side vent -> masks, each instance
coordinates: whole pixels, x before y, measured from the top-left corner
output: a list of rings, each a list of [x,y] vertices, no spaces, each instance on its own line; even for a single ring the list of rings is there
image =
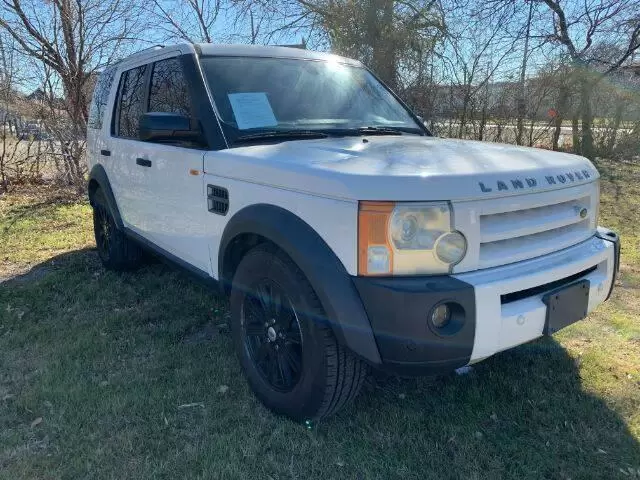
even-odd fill
[[[225,216],[227,214],[229,207],[229,194],[227,189],[225,188],[213,185],[207,185],[207,189],[208,209],[209,212]]]

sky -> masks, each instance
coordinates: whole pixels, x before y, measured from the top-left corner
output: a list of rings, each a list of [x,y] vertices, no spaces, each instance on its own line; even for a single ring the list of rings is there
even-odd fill
[[[482,66],[477,66],[485,72],[496,69],[493,76],[495,80],[506,80],[514,78],[519,70],[524,49],[522,42],[515,45],[512,52],[505,57],[506,49],[511,48],[508,42],[495,41],[490,48],[483,50]],[[457,47],[461,57],[470,65],[476,52],[483,47],[482,43],[492,30],[479,25],[464,11],[457,16],[449,16],[449,27],[464,39]],[[240,23],[234,22],[237,11],[223,11],[219,15],[212,30],[213,39],[222,43],[247,43],[250,31],[248,16]],[[157,23],[144,29],[143,35],[131,42],[120,54],[125,55],[146,48],[154,44],[174,43],[177,39],[169,36],[166,30]],[[320,50],[329,49],[329,44],[307,30],[282,32],[276,37],[270,39],[268,43],[285,44],[299,44],[304,37],[308,42],[309,48]],[[463,63],[455,62],[456,56],[451,44],[440,48],[440,52],[445,60],[437,68],[443,79],[453,76],[460,76],[464,67]],[[535,24],[531,34],[538,38],[549,31],[549,27],[552,23],[549,11],[541,3],[535,3],[534,16]],[[529,75],[534,75],[538,70],[548,65],[553,48],[547,46],[530,50]],[[32,62],[23,61],[23,80],[18,87],[27,93],[39,87],[41,76]],[[516,25],[522,24],[526,18],[526,8],[521,10],[503,25],[499,25],[502,34]],[[36,7],[45,0],[22,0],[26,3],[30,2],[35,6],[33,11],[47,23],[46,9]],[[562,3],[569,13],[582,8],[583,0],[566,0]],[[179,0],[164,0],[163,6],[169,11],[176,8]],[[572,27],[578,37],[584,37],[584,29],[580,25]],[[483,0],[465,0],[468,5],[484,5]],[[263,30],[279,26],[279,24],[262,25]],[[453,4],[457,0],[442,0],[445,6]],[[86,1],[107,2],[117,0],[84,0]],[[153,17],[147,11],[145,21]],[[262,35],[257,43],[264,43],[265,39]],[[195,26],[187,30],[197,31]]]

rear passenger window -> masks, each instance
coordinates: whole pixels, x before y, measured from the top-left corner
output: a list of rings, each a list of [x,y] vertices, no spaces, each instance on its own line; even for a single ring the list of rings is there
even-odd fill
[[[98,130],[102,128],[103,119],[107,104],[109,95],[115,74],[115,68],[106,68],[100,75],[95,86],[87,124],[88,128],[94,129]]]
[[[141,115],[144,113],[145,83],[146,73],[148,66],[144,65],[123,73],[120,81],[119,94],[119,101],[117,121],[115,132],[116,136],[135,139],[139,138],[139,124]]]
[[[151,80],[151,85],[149,99],[149,112],[159,112],[180,114],[187,117],[191,117],[191,103],[186,81],[180,61],[175,58],[160,61],[154,64]]]

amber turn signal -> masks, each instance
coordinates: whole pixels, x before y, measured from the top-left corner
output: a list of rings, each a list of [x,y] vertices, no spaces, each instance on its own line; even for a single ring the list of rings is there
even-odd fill
[[[389,242],[388,230],[389,220],[395,204],[390,202],[360,202],[359,206],[358,227],[358,271],[360,275],[390,275],[393,270],[393,250]]]

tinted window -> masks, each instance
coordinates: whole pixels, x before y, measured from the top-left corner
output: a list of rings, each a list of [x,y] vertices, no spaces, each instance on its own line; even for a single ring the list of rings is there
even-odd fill
[[[154,112],[177,113],[186,116],[191,116],[191,104],[187,84],[180,61],[176,58],[172,58],[155,63],[152,74],[151,85],[149,100],[149,112]]]
[[[116,134],[117,136],[129,138],[138,138],[139,120],[144,111],[145,79],[147,66],[145,65],[123,73],[120,83],[120,97],[118,122]]]
[[[107,68],[101,73],[95,86],[93,97],[89,113],[88,124],[88,128],[95,129],[101,129],[111,87],[115,74],[115,69],[111,68]]]

